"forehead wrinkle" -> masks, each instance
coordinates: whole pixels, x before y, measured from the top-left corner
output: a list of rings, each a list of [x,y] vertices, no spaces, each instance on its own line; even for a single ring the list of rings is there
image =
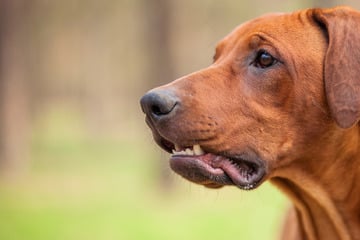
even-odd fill
[[[246,47],[251,48],[259,44],[267,43],[273,47],[284,59],[287,67],[296,80],[299,76],[299,72],[295,63],[295,57],[292,53],[291,49],[293,48],[292,43],[295,40],[301,38],[304,33],[295,30],[294,24],[297,25],[303,26],[307,23],[304,20],[304,14],[301,12],[296,12],[294,13],[287,13],[267,14],[246,22],[235,28],[234,30],[218,43],[217,47],[221,52],[225,51],[230,52],[238,51]],[[252,40],[253,36],[258,36],[260,40]],[[292,25],[288,25],[290,21]],[[288,20],[293,18],[293,21]],[[284,35],[288,37],[283,38]]]
[[[245,38],[248,38],[257,33],[261,33],[267,35],[273,35],[267,32],[268,28],[269,29],[275,30],[274,35],[278,34],[279,34],[279,30],[284,29],[286,24],[281,24],[287,21],[280,20],[291,15],[282,13],[276,13],[274,14],[267,14],[246,22],[242,24],[237,27],[224,38],[221,40],[217,46],[221,49],[225,48],[227,44],[228,45],[236,45]],[[278,21],[273,21],[273,19],[278,19]],[[279,22],[281,27],[279,29]]]

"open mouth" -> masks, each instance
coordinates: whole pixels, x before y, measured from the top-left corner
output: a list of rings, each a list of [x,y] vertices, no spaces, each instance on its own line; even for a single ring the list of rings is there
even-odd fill
[[[265,174],[265,169],[264,162],[259,159],[252,154],[241,154],[233,156],[227,156],[223,154],[210,153],[203,150],[199,143],[192,146],[184,147],[172,143],[161,138],[160,144],[165,150],[172,153],[170,160],[170,165],[173,170],[180,175],[190,181],[212,188],[218,188],[227,185],[234,185],[245,190],[251,190],[258,186]]]

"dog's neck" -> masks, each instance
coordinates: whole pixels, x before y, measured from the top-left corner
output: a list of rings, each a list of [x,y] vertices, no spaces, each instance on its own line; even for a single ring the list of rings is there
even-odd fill
[[[327,236],[333,236],[333,239],[360,239],[360,170],[360,140],[358,126],[348,130],[339,131],[327,141],[327,145],[318,146],[314,145],[313,149],[309,149],[309,153],[308,157],[299,160],[283,169],[278,170],[276,176],[271,181],[287,194],[294,204],[299,228],[299,233],[303,235],[303,239],[311,240],[320,239],[324,239],[331,240]]]

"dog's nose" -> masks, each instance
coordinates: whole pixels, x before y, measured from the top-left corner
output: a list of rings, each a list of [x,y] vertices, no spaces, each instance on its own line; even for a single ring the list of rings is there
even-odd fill
[[[142,97],[140,102],[143,112],[153,119],[158,120],[168,115],[173,112],[178,102],[176,97],[171,93],[169,91],[161,90],[154,90],[149,92]]]

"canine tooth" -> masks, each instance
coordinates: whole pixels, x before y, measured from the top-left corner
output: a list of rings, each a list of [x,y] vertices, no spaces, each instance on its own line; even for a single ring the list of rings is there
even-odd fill
[[[184,155],[187,153],[184,151],[180,151],[172,150],[173,155]]]
[[[197,144],[193,146],[193,151],[195,155],[203,155],[204,153],[204,152],[200,146],[201,145]]]
[[[194,155],[194,153],[191,149],[187,148],[186,147],[186,151],[185,149],[187,155]]]
[[[181,147],[179,145],[175,144],[175,149],[178,153],[181,149]]]

